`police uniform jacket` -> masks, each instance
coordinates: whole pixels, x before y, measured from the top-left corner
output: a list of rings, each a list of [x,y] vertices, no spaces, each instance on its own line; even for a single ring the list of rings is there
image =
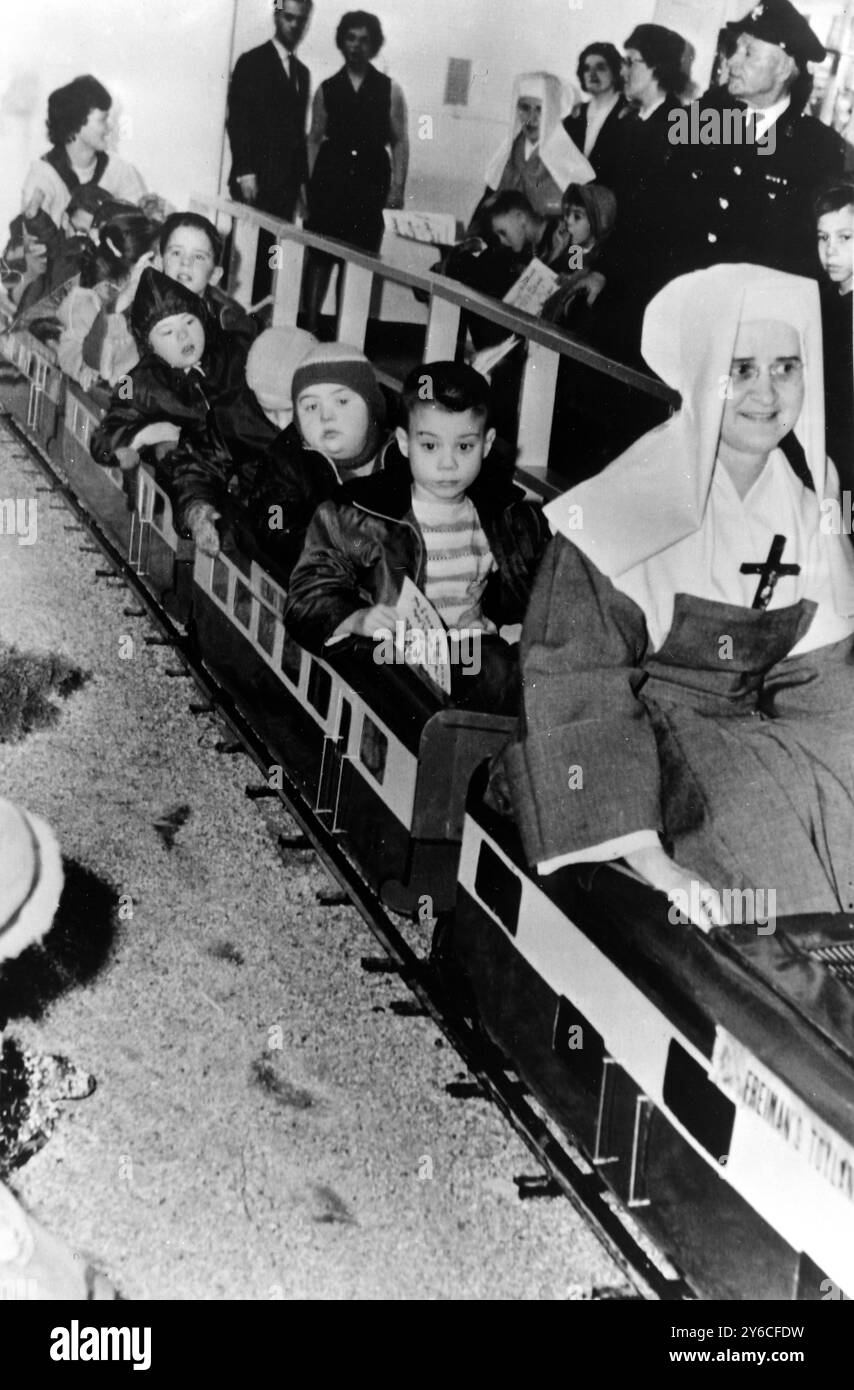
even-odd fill
[[[814,276],[818,270],[812,197],[822,184],[843,173],[844,141],[835,131],[791,106],[784,111],[770,131],[775,141],[774,150],[763,153],[760,144],[674,144],[669,166],[675,213],[671,226],[676,242],[672,256],[680,271],[695,270],[720,261],[763,264],[786,272]],[[723,113],[723,98],[710,95],[701,100],[701,107],[715,106]],[[725,105],[737,109],[741,105],[729,98]]]

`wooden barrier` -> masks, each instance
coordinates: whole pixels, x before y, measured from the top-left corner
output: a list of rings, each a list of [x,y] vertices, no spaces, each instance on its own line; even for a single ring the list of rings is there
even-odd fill
[[[465,310],[524,340],[525,358],[521,378],[517,440],[519,475],[540,495],[551,496],[567,487],[566,479],[548,471],[548,459],[560,359],[572,361],[666,409],[678,406],[679,395],[653,376],[607,357],[578,338],[443,276],[398,266],[330,238],[321,237],[250,207],[221,197],[193,195],[190,206],[212,220],[224,234],[233,236],[229,291],[247,308],[250,304],[261,228],[273,236],[272,277],[273,324],[295,326],[299,310],[306,250],[311,248],[336,256],[344,262],[338,326],[339,339],[364,348],[377,280],[407,287],[428,299],[428,312],[423,361],[459,356],[461,315]],[[378,373],[389,385],[401,385],[393,373]]]

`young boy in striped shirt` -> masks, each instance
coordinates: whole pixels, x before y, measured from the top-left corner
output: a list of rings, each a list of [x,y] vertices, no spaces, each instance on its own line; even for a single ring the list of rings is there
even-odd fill
[[[451,638],[477,632],[480,661],[465,666],[470,678],[463,681],[461,663],[451,663],[452,697],[455,703],[510,712],[518,700],[515,649],[499,637],[499,629],[522,621],[535,574],[550,532],[539,510],[512,481],[512,460],[506,451],[494,450],[495,431],[490,424],[492,404],[488,381],[470,367],[450,361],[416,367],[403,386],[402,411],[407,423],[396,430],[400,455],[396,465],[387,457],[384,472],[348,484],[337,499],[323,503],[313,517],[301,557],[291,577],[286,625],[297,641],[316,653],[344,638],[388,640],[400,621],[399,600],[407,576],[433,605]]]

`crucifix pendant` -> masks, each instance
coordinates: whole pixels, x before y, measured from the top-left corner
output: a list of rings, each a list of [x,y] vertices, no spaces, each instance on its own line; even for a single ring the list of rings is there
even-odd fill
[[[765,610],[768,606],[779,578],[799,574],[801,567],[797,564],[782,564],[781,561],[786,539],[784,535],[775,535],[765,562],[744,563],[739,567],[742,574],[759,574],[759,582],[752,605],[753,609]]]

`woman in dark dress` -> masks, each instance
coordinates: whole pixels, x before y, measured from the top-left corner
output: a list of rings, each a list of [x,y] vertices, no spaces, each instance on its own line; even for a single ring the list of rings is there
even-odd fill
[[[343,67],[331,78],[322,83],[314,99],[308,145],[310,171],[307,230],[335,238],[374,254],[379,251],[384,231],[383,209],[403,207],[408,160],[407,117],[405,99],[399,86],[371,64],[385,40],[378,17],[362,10],[345,13],[338,26],[335,43],[346,59]],[[313,251],[307,273],[307,326],[315,332],[335,258]]]
[[[628,106],[623,93],[622,60],[614,45],[603,42],[588,45],[581,53],[577,69],[578,79],[590,99],[585,103],[580,103],[562,123],[566,132],[593,165],[597,183],[612,187],[620,157],[620,147],[624,128],[620,121]]]

